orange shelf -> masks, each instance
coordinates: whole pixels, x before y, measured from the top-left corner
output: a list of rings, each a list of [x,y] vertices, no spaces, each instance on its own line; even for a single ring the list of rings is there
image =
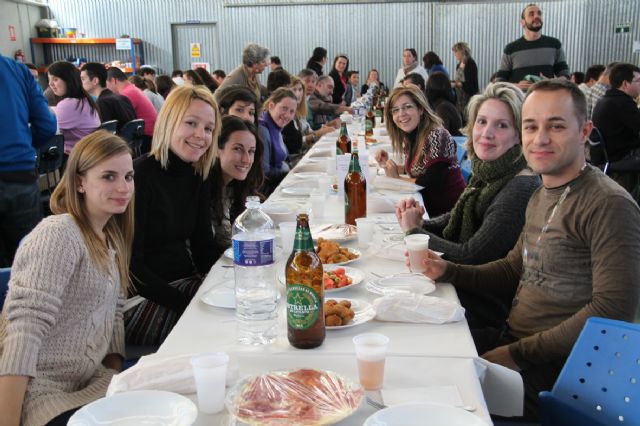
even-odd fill
[[[115,44],[117,39],[113,38],[32,38],[31,41],[37,44]],[[141,39],[133,38],[133,44],[141,44],[142,40]]]

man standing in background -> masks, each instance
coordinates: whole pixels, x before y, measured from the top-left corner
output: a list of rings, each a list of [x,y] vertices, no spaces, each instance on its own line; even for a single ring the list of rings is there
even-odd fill
[[[520,23],[524,30],[524,36],[508,44],[504,50],[499,70],[496,77],[496,81],[506,81],[514,83],[523,90],[527,90],[531,84],[541,78],[570,77],[569,69],[561,43],[558,39],[542,35],[541,31],[543,26],[542,13],[539,7],[534,4],[529,4],[522,10]]]

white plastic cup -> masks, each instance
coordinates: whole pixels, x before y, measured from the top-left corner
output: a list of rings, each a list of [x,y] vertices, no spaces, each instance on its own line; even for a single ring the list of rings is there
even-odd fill
[[[360,384],[367,390],[376,390],[381,389],[384,381],[384,370],[385,360],[389,342],[389,338],[383,334],[375,333],[365,333],[357,335],[353,339],[355,349],[359,375]]]
[[[360,248],[367,248],[372,241],[373,237],[375,221],[369,218],[364,217],[362,218],[356,218],[355,220],[357,228],[358,243]]]
[[[410,267],[411,272],[416,273],[421,273],[427,269],[423,264],[422,260],[428,257],[429,239],[430,239],[429,235],[423,234],[414,234],[410,235],[407,235],[404,239],[407,250],[409,255]]]
[[[190,361],[192,366],[197,390],[198,406],[201,412],[209,414],[217,413],[223,410],[224,404],[227,366],[229,362],[229,356],[224,352],[217,352],[213,353],[205,353],[192,357]]]
[[[309,197],[311,205],[312,214],[316,220],[323,217],[325,208],[326,200],[326,193],[320,194],[313,194]]]
[[[283,251],[286,258],[293,250],[297,222],[282,222],[279,226],[282,245]]]

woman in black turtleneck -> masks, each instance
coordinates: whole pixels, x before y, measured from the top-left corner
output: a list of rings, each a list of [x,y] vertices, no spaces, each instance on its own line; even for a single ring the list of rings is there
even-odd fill
[[[162,342],[187,306],[207,273],[220,254],[215,245],[211,226],[209,174],[216,156],[215,141],[221,127],[217,106],[210,91],[204,86],[185,86],[172,90],[159,114],[150,154],[137,160],[134,165],[135,175],[135,229],[130,270],[134,292],[144,297],[144,301],[125,315],[126,342],[141,345],[158,345]]]

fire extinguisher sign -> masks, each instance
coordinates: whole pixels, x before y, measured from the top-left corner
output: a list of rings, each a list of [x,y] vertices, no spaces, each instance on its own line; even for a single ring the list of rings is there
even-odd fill
[[[13,25],[9,25],[8,27],[9,33],[9,40],[12,41],[16,41],[17,39],[15,28]]]

